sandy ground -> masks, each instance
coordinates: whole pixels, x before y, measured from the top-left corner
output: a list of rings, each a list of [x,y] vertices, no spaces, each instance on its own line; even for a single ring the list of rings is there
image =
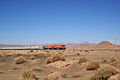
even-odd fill
[[[85,64],[87,63],[79,64],[77,62],[80,57],[84,57],[90,61],[96,61],[100,63],[101,65],[100,67],[102,67],[102,65],[106,65],[107,64],[102,63],[103,58],[107,60],[109,60],[109,58],[114,57],[119,61],[120,61],[120,51],[72,51],[68,50],[62,51],[43,51],[37,50],[32,52],[30,51],[25,50],[17,51],[9,51],[1,50],[0,53],[0,80],[19,80],[19,78],[20,74],[23,69],[33,69],[39,79],[37,80],[44,80],[45,77],[53,72],[60,72],[62,74],[66,74],[67,76],[68,77],[63,77],[60,79],[65,80],[90,80],[90,77],[94,75],[97,70],[91,71],[87,71],[85,68]],[[57,68],[53,66],[47,66],[46,62],[46,58],[51,54],[55,54],[53,53],[61,53],[65,55],[68,61],[69,60],[74,62],[70,65],[63,68]],[[19,56],[24,56],[26,59],[28,61],[22,64],[15,64],[13,59]],[[71,78],[71,74],[72,75],[74,74],[78,74],[81,76],[76,78]],[[32,56],[34,55],[36,56],[34,60],[31,59],[31,55]],[[37,67],[37,71],[36,69]]]

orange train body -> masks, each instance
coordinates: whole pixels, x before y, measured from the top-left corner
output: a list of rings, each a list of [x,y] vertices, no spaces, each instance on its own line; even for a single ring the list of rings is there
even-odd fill
[[[66,48],[66,46],[64,45],[46,45],[42,47],[44,48],[42,49],[44,49],[47,50],[45,49],[52,50],[65,50]]]

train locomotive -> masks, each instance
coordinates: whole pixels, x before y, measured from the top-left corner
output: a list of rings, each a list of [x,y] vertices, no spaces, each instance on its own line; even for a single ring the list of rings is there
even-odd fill
[[[46,50],[65,50],[66,48],[66,46],[64,45],[47,45],[43,46],[43,49]]]

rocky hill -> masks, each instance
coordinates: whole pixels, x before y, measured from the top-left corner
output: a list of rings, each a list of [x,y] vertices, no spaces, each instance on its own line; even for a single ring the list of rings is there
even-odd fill
[[[111,43],[108,41],[103,41],[97,44],[92,45],[90,44],[81,44],[73,48],[76,49],[120,49],[120,46],[119,45],[115,45]]]

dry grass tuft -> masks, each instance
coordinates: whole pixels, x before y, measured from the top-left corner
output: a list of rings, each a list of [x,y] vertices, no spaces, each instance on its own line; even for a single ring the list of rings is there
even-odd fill
[[[111,57],[109,60],[109,63],[117,62],[116,58],[115,57]]]
[[[117,60],[115,57],[111,57],[109,60],[109,64],[112,66],[116,67],[116,68],[120,69],[120,62],[118,61]]]
[[[104,58],[103,57],[101,62],[104,63],[108,63],[108,61]]]
[[[31,61],[32,60],[35,60],[36,59],[35,55],[34,55],[30,56]]]
[[[107,66],[101,69],[93,76],[92,76],[91,80],[108,80],[109,77],[113,75],[117,74],[117,71],[113,68],[111,66]]]
[[[20,76],[19,80],[38,80],[38,79],[35,74],[34,74],[32,70],[28,69],[27,70],[23,70]]]
[[[95,70],[99,68],[100,66],[99,67],[99,62],[89,62],[86,67],[86,70]]]
[[[63,78],[68,78],[67,74],[66,73],[62,73],[61,76]]]
[[[15,64],[21,64],[27,61],[26,60],[23,56],[21,56],[14,59]]]
[[[86,52],[90,52],[87,50],[83,51]]]
[[[64,55],[60,54],[53,54],[55,55],[51,55],[51,56],[47,58],[46,62],[48,63],[46,64],[52,63],[56,61],[62,60],[60,61],[66,61],[66,59]]]
[[[35,51],[31,50],[30,50],[31,53]]]
[[[78,62],[80,64],[88,61],[85,57],[81,57]]]

